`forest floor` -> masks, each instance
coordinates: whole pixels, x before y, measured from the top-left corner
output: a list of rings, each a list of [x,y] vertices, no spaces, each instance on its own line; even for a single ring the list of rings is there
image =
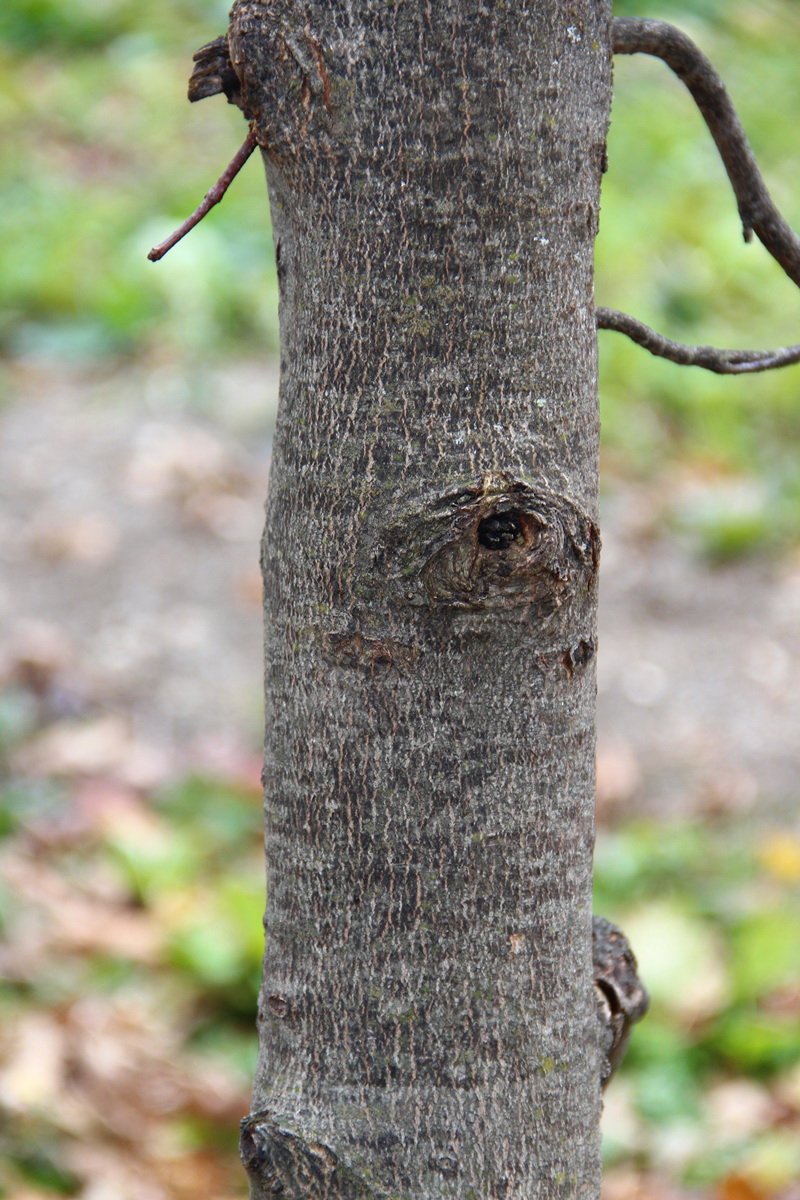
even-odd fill
[[[0,724],[9,790],[0,910],[10,937],[0,963],[16,987],[3,1002],[7,1033],[0,1036],[0,1102],[12,1115],[26,1153],[6,1148],[15,1198],[76,1193],[90,1200],[188,1197],[201,1179],[215,1198],[239,1194],[229,1135],[216,1159],[197,1131],[218,1120],[231,1124],[247,1102],[247,1010],[259,949],[248,944],[232,964],[175,899],[183,872],[204,872],[202,837],[188,866],[178,846],[188,805],[213,824],[207,780],[216,780],[246,813],[246,834],[225,832],[232,850],[209,871],[211,923],[242,920],[259,902],[257,834],[261,725],[261,619],[258,553],[277,390],[277,365],[235,364],[193,381],[166,365],[71,375],[23,360],[9,368],[12,399],[0,413]],[[675,471],[646,483],[613,477],[603,480],[598,779],[601,891],[619,911],[629,909],[622,885],[613,879],[622,852],[648,854],[625,830],[677,829],[696,841],[675,856],[674,873],[700,878],[708,836],[750,843],[781,913],[800,882],[797,787],[800,770],[800,554],[708,562],[664,520],[678,495],[689,504],[698,480]],[[667,1200],[703,1194],[724,1200],[795,1199],[800,1163],[788,1148],[800,1131],[800,1074],[783,1042],[765,1063],[732,1059],[730,1033],[707,1030],[735,1010],[736,957],[720,951],[688,1007],[664,987],[662,999],[690,1063],[689,1032],[702,1025],[706,1056],[723,1048],[694,1088],[704,1139],[715,1122],[753,1152],[740,1158],[723,1136],[711,1167],[685,1130],[695,1117],[656,1088],[656,1101],[638,1101],[636,1069],[612,1102],[607,1200]],[[691,937],[708,933],[691,883],[685,896],[666,914],[657,879],[646,894],[644,935],[683,913]],[[757,1003],[783,1004],[790,1021],[800,1016],[800,989],[785,973],[764,983]],[[245,863],[255,892],[238,907],[226,874]],[[166,993],[193,1031],[188,1051],[183,1030],[159,1015]],[[52,953],[79,962],[69,979],[48,978]],[[638,1065],[652,1083],[656,1049]],[[752,886],[752,862],[731,886]],[[152,847],[159,837],[175,849],[173,856]],[[184,974],[172,993],[169,970]],[[164,1142],[163,1116],[176,1126]]]

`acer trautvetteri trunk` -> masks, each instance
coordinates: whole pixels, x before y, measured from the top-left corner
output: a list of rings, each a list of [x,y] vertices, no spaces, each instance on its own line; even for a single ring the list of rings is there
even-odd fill
[[[282,383],[264,542],[267,728],[266,771],[268,891],[265,969],[259,1016],[261,1048],[252,1115],[244,1124],[242,1147],[255,1197],[550,1200],[597,1195],[601,1063],[591,976],[590,872],[593,839],[598,427],[592,265],[610,94],[609,4],[604,0],[436,0],[236,0],[229,33],[230,54],[266,161],[281,292]]]

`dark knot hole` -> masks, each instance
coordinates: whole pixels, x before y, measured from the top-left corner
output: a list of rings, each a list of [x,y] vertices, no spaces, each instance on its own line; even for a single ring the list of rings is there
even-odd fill
[[[514,543],[524,541],[523,530],[520,515],[517,511],[512,510],[490,514],[479,523],[477,532],[479,544],[490,550],[504,550]]]

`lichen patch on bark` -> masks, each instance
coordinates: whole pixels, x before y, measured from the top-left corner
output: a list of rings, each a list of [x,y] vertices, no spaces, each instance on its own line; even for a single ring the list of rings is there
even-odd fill
[[[372,672],[381,668],[394,668],[404,672],[409,670],[419,655],[419,648],[390,638],[380,639],[366,636],[359,630],[344,632],[325,632],[321,634],[323,646],[326,656],[333,664],[338,666],[366,668]]]

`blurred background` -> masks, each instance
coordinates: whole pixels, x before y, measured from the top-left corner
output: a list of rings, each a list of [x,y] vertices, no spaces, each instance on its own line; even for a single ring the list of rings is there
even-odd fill
[[[184,96],[193,51],[226,28],[226,4],[209,0],[4,0],[0,21],[0,151],[4,237],[0,241],[0,770],[0,1194],[16,1200],[180,1200],[201,1194],[217,1200],[246,1193],[235,1147],[256,1050],[253,1020],[261,954],[260,613],[258,546],[277,393],[277,296],[263,172],[254,158],[215,212],[158,266],[144,256],[193,209],[245,137],[242,116],[218,97],[190,107]],[[800,1195],[800,465],[800,369],[729,379],[656,361],[617,335],[602,333],[603,535],[596,910],[624,925],[654,999],[605,1107],[606,1200],[797,1200]],[[679,340],[751,347],[777,346],[800,338],[800,296],[760,246],[743,246],[735,205],[711,141],[685,91],[658,61],[619,60],[597,262],[598,302],[626,309]],[[692,34],[724,74],[779,207],[800,228],[800,7],[795,0],[624,0],[616,12],[666,17]]]

